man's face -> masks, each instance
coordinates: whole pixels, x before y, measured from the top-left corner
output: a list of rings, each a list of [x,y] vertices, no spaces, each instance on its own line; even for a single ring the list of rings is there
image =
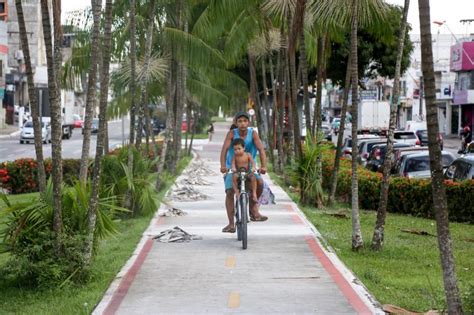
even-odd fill
[[[240,145],[235,145],[234,148],[234,153],[236,156],[240,156],[244,154],[244,148],[239,144]]]
[[[242,116],[237,119],[236,123],[240,131],[241,130],[245,130],[247,129],[249,124],[249,120],[246,117]]]

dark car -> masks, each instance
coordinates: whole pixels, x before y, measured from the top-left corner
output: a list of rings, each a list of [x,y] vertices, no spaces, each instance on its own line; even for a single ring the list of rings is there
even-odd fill
[[[445,178],[457,181],[460,181],[470,179],[474,179],[474,156],[466,156],[457,159],[451,163],[451,164],[448,168],[445,173]]]
[[[366,168],[374,172],[378,172],[376,171],[382,172],[383,168],[383,166],[386,154],[387,146],[386,144],[381,144],[373,147],[369,154],[369,156],[367,160]],[[410,145],[405,143],[394,143],[393,145],[393,149],[410,147]]]
[[[153,122],[153,131],[154,135],[158,135],[161,131],[165,129],[166,126],[164,121],[162,121],[158,119],[154,119]]]
[[[420,146],[427,146],[428,144],[428,131],[426,130],[417,130],[416,133],[417,138],[418,137]],[[443,142],[443,138],[441,134],[438,134],[438,142],[439,140],[441,150],[443,150],[443,146],[444,146]]]

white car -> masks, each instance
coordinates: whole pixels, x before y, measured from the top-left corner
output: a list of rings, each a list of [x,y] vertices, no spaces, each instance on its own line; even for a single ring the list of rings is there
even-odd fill
[[[398,143],[404,143],[412,146],[419,145],[420,145],[420,142],[414,131],[394,131],[394,140]]]
[[[33,122],[31,121],[27,121],[23,126],[21,129],[20,136],[20,142],[21,144],[25,143],[34,142],[34,135]],[[42,122],[42,141],[44,144],[49,143],[51,143],[51,128],[49,123],[47,122]]]

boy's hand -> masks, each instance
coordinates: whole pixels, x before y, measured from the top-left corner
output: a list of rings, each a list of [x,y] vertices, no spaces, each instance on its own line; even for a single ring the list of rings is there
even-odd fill
[[[265,167],[261,167],[259,171],[261,174],[266,174],[267,170],[267,168]]]

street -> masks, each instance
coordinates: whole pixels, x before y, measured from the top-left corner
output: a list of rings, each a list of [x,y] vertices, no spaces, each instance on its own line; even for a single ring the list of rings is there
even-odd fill
[[[0,162],[6,161],[10,161],[21,158],[36,158],[34,143],[24,144],[20,144],[19,141],[20,135],[15,135],[17,136],[0,138]],[[73,130],[73,134],[71,139],[63,139],[62,144],[62,158],[81,158],[83,136],[80,129],[77,128]],[[120,120],[108,122],[109,142],[110,150],[122,144],[122,121]],[[97,134],[93,134],[91,138],[90,157],[95,155],[96,142]],[[51,157],[51,144],[43,144],[43,149],[44,157],[47,158]],[[124,133],[125,141],[128,137],[129,123],[127,118],[124,122]]]

